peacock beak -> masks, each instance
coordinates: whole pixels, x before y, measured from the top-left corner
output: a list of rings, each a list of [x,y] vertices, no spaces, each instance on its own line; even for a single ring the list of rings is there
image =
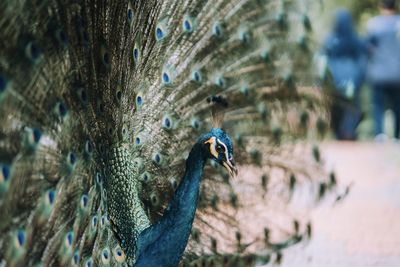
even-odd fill
[[[231,177],[236,177],[238,173],[238,170],[236,166],[235,162],[232,157],[232,159],[231,160],[227,160],[222,163],[225,168],[226,168],[229,173]]]

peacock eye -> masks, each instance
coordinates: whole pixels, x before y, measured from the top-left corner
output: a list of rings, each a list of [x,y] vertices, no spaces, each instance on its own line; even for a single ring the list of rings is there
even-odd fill
[[[216,151],[219,153],[224,153],[224,147],[222,145],[218,144],[216,147]]]

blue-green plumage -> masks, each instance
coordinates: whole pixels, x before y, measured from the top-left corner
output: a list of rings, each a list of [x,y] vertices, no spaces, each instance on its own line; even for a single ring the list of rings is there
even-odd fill
[[[221,151],[220,157],[215,157],[211,151],[214,144],[208,142],[213,138],[227,146],[228,152],[232,162],[232,154],[233,152],[232,143],[229,137],[223,130],[214,128],[210,132],[201,136],[194,145],[186,161],[186,170],[183,178],[165,212],[162,218],[156,224],[149,227],[142,232],[138,238],[137,261],[135,266],[139,267],[152,266],[174,267],[178,264],[186,246],[192,227],[198,201],[200,185],[201,180],[205,163],[210,158],[220,163],[230,161],[224,157],[226,151]]]
[[[201,179],[206,161],[210,158],[221,164],[225,163],[229,164],[230,172],[235,171],[232,156],[233,152],[232,143],[228,135],[221,129],[213,128],[210,132],[201,136],[192,148],[186,161],[186,170],[183,178],[165,212],[160,220],[151,226],[143,210],[137,194],[137,181],[132,179],[124,166],[128,161],[123,149],[115,149],[111,154],[110,166],[106,176],[106,187],[110,221],[125,253],[129,264],[137,266],[176,266],[179,262],[183,252],[187,244],[197,206]],[[220,145],[218,153],[215,149],[219,142],[226,147]]]
[[[203,168],[207,158],[202,144],[196,143],[191,152],[187,161],[185,174],[161,220],[154,225],[146,229],[139,235],[138,242],[138,252],[137,250],[138,259],[135,266],[176,266],[179,262],[181,256],[186,246],[191,229],[194,216],[196,209],[199,190]]]
[[[226,253],[236,253],[226,248],[238,247],[231,238],[237,230],[242,231],[242,241],[255,240],[252,247],[240,254],[256,252],[251,248],[263,246],[257,233],[245,233],[246,226],[239,215],[249,211],[246,192],[255,192],[249,198],[258,197],[268,210],[288,201],[282,192],[294,190],[304,181],[315,181],[301,175],[306,172],[285,159],[275,160],[288,155],[288,147],[275,147],[298,136],[291,110],[304,110],[310,113],[310,125],[318,104],[320,99],[307,91],[294,88],[294,81],[306,81],[309,56],[295,41],[311,29],[297,10],[305,10],[301,0],[295,0],[283,5],[281,0],[204,0],[177,1],[171,0],[104,1],[100,0],[64,1],[51,0],[35,1],[6,1],[0,2],[0,39],[5,40],[0,55],[0,266],[95,266],[176,265],[182,255],[193,262],[205,253],[212,253],[213,258]],[[258,186],[250,181],[241,181],[254,191],[238,189],[219,165],[223,165],[231,175],[235,174],[231,140],[223,130],[216,128],[205,134],[194,144],[195,137],[211,126],[210,110],[214,116],[213,125],[221,119],[210,102],[228,106],[223,125],[237,137],[242,164],[256,164],[271,173],[261,194],[256,192]],[[287,172],[296,172],[296,183],[290,188],[286,176],[277,182],[279,190],[268,187],[273,184],[275,169],[283,169]],[[282,208],[280,214],[290,218],[295,214]],[[261,221],[269,221],[269,215],[259,214]],[[204,166],[207,158],[213,159],[215,164]],[[195,235],[190,237],[192,222],[196,227]],[[284,227],[270,227],[282,234]],[[18,233],[24,233],[24,242],[18,240]],[[207,169],[201,186],[203,167]],[[300,136],[305,136],[303,123]],[[196,209],[202,210],[195,219]],[[324,120],[321,115],[318,130]]]

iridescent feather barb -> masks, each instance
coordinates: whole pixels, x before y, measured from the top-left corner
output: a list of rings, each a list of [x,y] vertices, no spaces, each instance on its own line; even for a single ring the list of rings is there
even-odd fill
[[[304,140],[313,140],[326,130],[325,99],[320,90],[314,87],[310,67],[313,46],[312,27],[313,17],[308,12],[314,3],[301,0],[218,0],[160,1],[150,0],[122,1],[78,1],[47,0],[43,1],[0,1],[0,10],[0,139],[0,266],[119,266],[141,264],[150,259],[163,259],[142,256],[156,252],[158,239],[179,251],[171,257],[176,262],[183,250],[183,262],[227,263],[231,264],[265,262],[281,255],[282,249],[305,238],[309,232],[308,218],[309,206],[334,185],[323,171],[323,159],[317,148],[311,149]],[[181,194],[189,198],[185,217],[165,209]],[[173,245],[168,237],[177,232],[165,231],[171,225],[196,216],[179,225],[188,233]],[[242,170],[237,179],[229,179],[229,167],[234,173],[233,148]],[[308,192],[310,197],[303,202],[297,201],[302,192]],[[187,183],[188,173],[193,174],[197,183]],[[186,195],[185,186],[200,195]],[[223,113],[216,107],[230,103]],[[228,172],[219,166],[228,161]],[[248,225],[250,216],[258,226]],[[220,105],[207,103],[209,97]],[[305,202],[309,204],[299,207],[292,205]]]

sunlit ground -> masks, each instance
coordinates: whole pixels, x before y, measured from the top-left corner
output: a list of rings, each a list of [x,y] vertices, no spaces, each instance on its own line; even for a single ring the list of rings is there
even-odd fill
[[[327,199],[312,213],[313,228],[313,239],[307,244],[303,243],[288,249],[284,255],[282,265],[284,267],[293,267],[312,266],[325,267],[384,266],[393,267],[400,266],[400,145],[390,141],[385,143],[363,142],[341,142],[332,141],[322,144],[327,166],[335,169],[342,185],[351,185],[351,189],[347,198],[337,203],[332,199]]]

